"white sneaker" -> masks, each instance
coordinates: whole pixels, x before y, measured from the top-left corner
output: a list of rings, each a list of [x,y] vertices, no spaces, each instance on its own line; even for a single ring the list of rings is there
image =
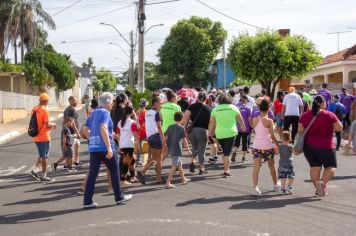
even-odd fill
[[[262,194],[262,192],[258,189],[260,188],[255,188],[254,190],[253,188],[252,195],[257,196],[261,196]]]
[[[277,183],[278,184],[274,185],[273,190],[275,192],[280,192],[281,188],[281,185]]]
[[[93,202],[92,204],[88,205],[84,205],[83,208],[86,209],[90,209],[95,208],[99,205],[97,203]]]
[[[122,200],[116,201],[116,204],[119,205],[123,203],[127,202],[131,200],[133,196],[132,194],[125,194]]]

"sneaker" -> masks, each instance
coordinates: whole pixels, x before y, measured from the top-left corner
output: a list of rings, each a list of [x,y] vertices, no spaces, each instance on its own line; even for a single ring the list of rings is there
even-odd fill
[[[294,190],[294,187],[289,185],[286,190],[288,191],[288,194],[293,194]]]
[[[236,162],[236,154],[237,156],[236,152],[233,152],[231,159],[231,162]]]
[[[31,175],[35,180],[40,181],[40,178],[37,173],[36,174],[33,170],[28,174]]]
[[[190,163],[189,167],[189,171],[192,173],[196,172],[195,171],[195,165],[192,161],[192,163]]]
[[[208,171],[204,169],[205,170],[201,170],[200,168],[199,172],[199,176],[200,175],[208,174]]]
[[[85,192],[84,189],[80,188],[77,193],[81,195],[84,195]]]
[[[64,169],[67,169],[68,167],[65,163],[63,166]]]
[[[325,196],[327,196],[327,192],[326,183],[325,185],[322,181],[321,184],[324,197]]]
[[[287,189],[281,189],[279,192],[280,195],[286,195],[287,193]]]
[[[262,194],[262,192],[258,189],[260,188],[255,188],[254,190],[253,188],[252,195],[257,196],[261,196]]]
[[[229,172],[224,172],[223,175],[224,178],[227,178],[232,177],[232,174]]]
[[[137,177],[139,181],[142,185],[145,185],[146,184],[145,177],[142,173],[143,172],[139,171],[137,173]]]
[[[47,176],[43,177],[41,179],[42,182],[54,182],[55,180]]]
[[[58,164],[56,163],[52,163],[51,166],[53,172],[57,172],[57,170]]]
[[[76,172],[79,170],[69,167],[67,168],[67,172],[72,173],[72,172]]]
[[[322,186],[322,182],[320,181],[316,181],[316,190],[318,194],[318,196],[323,197],[324,197],[323,187]]]
[[[281,188],[281,185],[277,183],[278,184],[274,185],[273,190],[275,192],[280,192]]]
[[[243,156],[242,161],[244,163],[248,162],[248,161],[245,156],[244,158]]]
[[[211,164],[216,164],[216,162],[215,158],[209,158],[209,161],[207,161]]]
[[[216,155],[213,159],[215,160],[216,163],[218,159],[218,158]]]
[[[124,198],[118,201],[116,201],[116,204],[119,205],[123,203],[127,202],[131,200],[133,196],[132,194],[126,194],[122,197]]]
[[[94,202],[92,204],[88,205],[83,205],[83,208],[86,209],[92,209],[98,207],[98,204]]]

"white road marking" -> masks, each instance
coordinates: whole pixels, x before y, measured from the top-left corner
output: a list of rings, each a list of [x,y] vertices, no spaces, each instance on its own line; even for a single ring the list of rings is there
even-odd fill
[[[14,174],[26,168],[26,165],[22,165],[21,167],[17,168],[12,167],[12,166],[7,169],[3,170],[0,170],[0,176],[9,176]]]
[[[21,134],[20,133],[19,131],[13,131],[8,133],[7,133],[4,135],[0,136],[0,143],[4,142],[9,139],[13,138]]]

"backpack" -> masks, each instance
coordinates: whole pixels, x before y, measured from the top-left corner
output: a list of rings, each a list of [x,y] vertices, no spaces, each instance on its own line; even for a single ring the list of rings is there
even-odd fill
[[[343,120],[343,116],[342,111],[339,105],[336,105],[335,115],[336,115],[340,122],[341,121]]]
[[[39,130],[37,120],[37,114],[36,116],[37,111],[33,111],[28,127],[28,135],[32,137],[36,137],[39,133]]]

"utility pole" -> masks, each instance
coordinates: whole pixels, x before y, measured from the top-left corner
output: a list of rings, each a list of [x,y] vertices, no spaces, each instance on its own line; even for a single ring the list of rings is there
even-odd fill
[[[338,51],[339,53],[340,49],[340,34],[346,33],[350,33],[352,31],[337,31],[339,32],[336,32],[326,33],[330,35],[332,34],[336,34],[337,36]]]
[[[134,48],[133,35],[133,31],[131,31],[130,34],[130,62],[129,79],[129,84],[132,88],[134,85],[134,78],[135,80],[134,73],[135,69],[134,68],[135,64],[134,66]]]
[[[139,39],[138,58],[138,88],[139,92],[144,92],[145,88],[144,71],[145,70],[144,63],[144,46],[145,26],[145,22],[146,18],[145,13],[145,8],[146,0],[139,0],[138,22]]]
[[[222,46],[223,65],[223,86],[226,91],[226,54],[225,39]]]

